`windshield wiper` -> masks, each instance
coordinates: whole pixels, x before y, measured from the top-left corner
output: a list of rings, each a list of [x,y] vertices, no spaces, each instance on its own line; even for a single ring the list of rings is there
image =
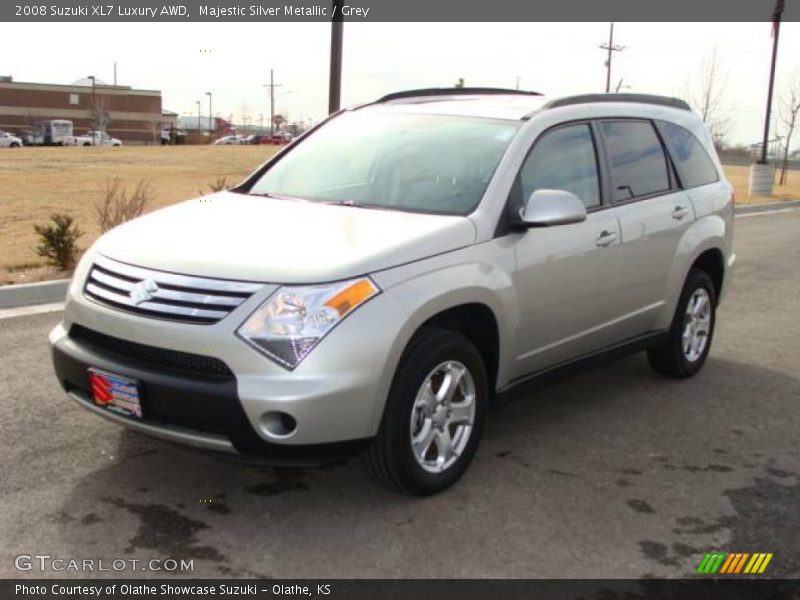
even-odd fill
[[[323,204],[334,206],[340,206],[355,207],[367,209],[380,210],[392,210],[392,208],[385,206],[370,204],[365,204],[352,200],[340,200],[336,201],[327,201]]]

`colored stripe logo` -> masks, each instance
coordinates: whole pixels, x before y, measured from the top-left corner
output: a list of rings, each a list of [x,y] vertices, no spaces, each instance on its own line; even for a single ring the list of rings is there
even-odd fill
[[[717,552],[715,553],[707,553],[698,567],[696,572],[700,574],[763,574],[767,566],[773,557],[773,553],[733,553]]]

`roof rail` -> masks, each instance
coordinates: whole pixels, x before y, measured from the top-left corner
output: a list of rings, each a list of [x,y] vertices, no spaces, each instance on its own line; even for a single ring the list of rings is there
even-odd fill
[[[578,95],[555,99],[548,102],[541,107],[541,110],[580,104],[604,102],[624,102],[650,104],[664,106],[691,111],[691,108],[687,102],[678,98],[646,94],[626,93],[608,93],[604,94],[590,94]]]
[[[429,88],[410,90],[392,93],[386,95],[378,99],[375,103],[381,103],[401,99],[417,97],[434,96],[475,95],[515,95],[542,96],[540,92],[511,89],[480,87],[465,87],[463,88]]]

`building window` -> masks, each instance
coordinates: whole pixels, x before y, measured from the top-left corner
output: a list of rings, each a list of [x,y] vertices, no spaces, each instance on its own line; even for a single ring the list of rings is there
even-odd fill
[[[69,95],[69,103],[72,105],[78,105],[79,103],[79,94],[74,93]]]

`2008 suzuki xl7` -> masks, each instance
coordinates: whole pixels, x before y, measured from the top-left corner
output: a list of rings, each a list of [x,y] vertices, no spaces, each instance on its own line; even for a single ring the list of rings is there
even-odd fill
[[[460,478],[476,452],[489,402],[573,364],[624,350],[646,350],[654,370],[671,377],[694,376],[708,356],[718,306],[732,267],[732,188],[725,179],[708,132],[684,102],[670,98],[628,94],[569,97],[547,102],[537,94],[485,89],[405,91],[333,116],[275,156],[237,188],[155,211],[106,233],[84,254],[69,290],[63,320],[50,334],[57,377],[70,396],[86,408],[110,420],[162,438],[218,451],[259,455],[267,464],[320,463],[365,448],[370,471],[379,481],[420,496],[442,490]]]

